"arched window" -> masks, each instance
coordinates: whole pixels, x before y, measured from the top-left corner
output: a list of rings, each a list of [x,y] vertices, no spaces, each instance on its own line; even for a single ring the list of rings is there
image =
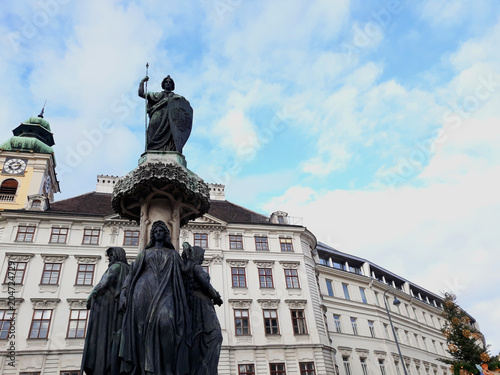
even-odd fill
[[[0,194],[13,195],[15,195],[17,191],[18,185],[18,184],[17,180],[13,179],[5,179],[0,186]]]

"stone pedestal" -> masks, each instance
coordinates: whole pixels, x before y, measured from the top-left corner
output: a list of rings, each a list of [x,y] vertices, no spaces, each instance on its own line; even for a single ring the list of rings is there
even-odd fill
[[[179,244],[180,228],[189,221],[201,216],[208,211],[210,204],[208,187],[203,180],[187,168],[184,156],[177,152],[164,152],[146,151],[139,160],[139,166],[130,172],[115,184],[113,194],[112,205],[115,211],[123,217],[137,221],[140,225],[140,233],[139,246],[141,250],[148,244],[151,225],[155,220],[163,220],[171,230],[172,243],[179,251]]]

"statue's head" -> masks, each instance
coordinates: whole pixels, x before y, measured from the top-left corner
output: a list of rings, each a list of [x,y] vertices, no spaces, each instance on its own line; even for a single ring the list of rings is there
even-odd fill
[[[116,262],[122,262],[128,264],[125,251],[123,248],[119,247],[110,247],[106,250],[106,254],[108,257],[110,265],[114,264]]]
[[[169,91],[173,91],[175,88],[175,84],[173,79],[172,79],[169,74],[168,76],[164,78],[161,85],[163,89]]]
[[[204,259],[204,255],[205,251],[202,247],[198,246],[194,246],[192,247],[193,251],[193,260],[195,264],[199,264],[200,265],[203,263]]]
[[[163,221],[159,220],[153,223],[151,227],[150,234],[150,242],[148,246],[146,247],[154,247],[154,246],[158,240],[165,242],[165,244],[170,244],[171,238],[170,232],[167,226]]]

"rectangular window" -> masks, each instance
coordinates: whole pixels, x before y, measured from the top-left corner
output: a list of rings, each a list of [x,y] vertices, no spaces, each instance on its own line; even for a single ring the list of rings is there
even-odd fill
[[[40,375],[40,372],[20,372],[19,375]]]
[[[92,285],[95,266],[94,264],[79,264],[78,267],[76,282],[76,285]]]
[[[61,263],[45,263],[44,265],[44,269],[42,275],[41,284],[48,285],[58,285],[58,283],[61,267]]]
[[[400,365],[398,361],[395,361],[395,363],[396,371],[397,375],[401,375]]]
[[[235,287],[245,288],[246,286],[246,281],[245,268],[243,267],[231,267],[232,279],[232,286]]]
[[[292,239],[288,238],[280,238],[280,243],[281,251],[284,252],[293,252],[293,250]]]
[[[383,322],[384,332],[386,339],[390,339],[388,327],[388,325],[384,323]]]
[[[349,358],[348,356],[344,356],[342,357],[343,361],[343,364],[345,372],[346,375],[352,375],[351,367],[350,365]]]
[[[256,250],[266,251],[269,250],[268,242],[268,238],[266,237],[255,237],[255,242]]]
[[[300,364],[299,362],[300,371],[300,375],[316,375],[315,371],[315,367],[313,362],[301,362]]]
[[[330,296],[334,296],[333,289],[332,280],[326,280],[326,284],[329,297]]]
[[[283,363],[271,363],[270,366],[270,374],[273,375],[286,375],[285,366],[285,364]]]
[[[34,310],[33,318],[30,330],[29,339],[47,339],[52,315],[52,310],[47,309],[45,310]]]
[[[374,321],[368,321],[368,324],[371,337],[375,338],[376,336],[375,332]]]
[[[292,324],[294,332],[294,334],[299,335],[303,335],[307,334],[307,330],[304,312],[304,310],[291,310]]]
[[[198,246],[204,248],[204,249],[208,247],[208,234],[202,233],[195,233],[194,236],[194,246]]]
[[[385,364],[383,359],[379,359],[379,361],[378,359],[379,365],[381,372],[382,375],[387,375],[386,369],[385,368]]]
[[[288,289],[298,289],[300,288],[298,276],[298,271],[294,269],[284,269],[285,273],[286,285]]]
[[[333,261],[333,267],[341,270],[346,270],[346,268],[345,264],[344,264],[340,262]]]
[[[62,244],[66,243],[67,239],[68,232],[68,228],[52,228],[49,242],[52,243],[62,243]]]
[[[358,334],[357,322],[357,318],[352,317],[350,318],[353,331],[354,335],[358,335],[359,333]]]
[[[247,309],[235,309],[234,311],[235,323],[235,332],[237,336],[246,335],[250,335],[249,314],[249,310]]]
[[[349,290],[348,289],[348,285],[343,283],[343,285],[342,283],[344,293],[345,299],[350,300]]]
[[[375,296],[375,299],[377,306],[380,306],[379,295],[379,293],[378,292],[374,292]]]
[[[238,375],[255,375],[254,365],[252,364],[242,364],[238,365]]]
[[[209,274],[209,266],[203,266],[202,264],[201,268],[208,274]]]
[[[85,337],[87,321],[88,314],[88,310],[70,310],[70,318],[68,327],[67,338],[83,338]]]
[[[342,333],[341,322],[340,317],[341,316],[337,315],[332,316],[334,317],[335,328],[337,333]]]
[[[260,268],[258,269],[259,273],[259,278],[260,288],[272,288],[274,287],[273,283],[272,270],[271,268]]]
[[[230,245],[230,249],[243,249],[243,244],[242,235],[229,235]]]
[[[27,263],[25,262],[10,262],[9,260],[8,264],[8,268],[5,277],[4,283],[8,284],[9,282],[13,282],[17,285],[22,285],[27,265]]]
[[[126,246],[138,246],[139,244],[139,239],[140,231],[125,230],[124,233],[124,240],[123,245]]]
[[[0,340],[3,340],[8,338],[11,325],[13,317],[13,310],[6,310],[2,309],[1,311],[0,309]]]
[[[365,305],[367,302],[366,296],[365,292],[365,289],[361,287],[359,287],[361,298],[362,301]]]
[[[60,375],[80,375],[80,370],[71,370],[69,371],[60,371]]]
[[[82,244],[98,245],[99,244],[100,230],[101,229],[84,229],[83,241]]]
[[[272,309],[274,310],[263,310],[263,314],[265,326],[265,331],[266,335],[275,335],[279,334],[279,329],[277,311],[277,310]]]
[[[366,358],[360,358],[361,367],[362,369],[363,375],[369,375],[368,368],[366,360]]]
[[[35,226],[19,226],[15,241],[18,242],[33,242],[34,232],[35,234]]]

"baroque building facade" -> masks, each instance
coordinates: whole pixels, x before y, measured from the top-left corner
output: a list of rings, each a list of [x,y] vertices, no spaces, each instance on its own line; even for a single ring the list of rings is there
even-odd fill
[[[244,375],[259,374],[279,375],[294,374],[307,375],[338,374],[342,375],[403,374],[383,302],[384,292],[391,298],[395,295],[403,302],[398,308],[390,306],[406,366],[412,374],[438,375],[450,373],[436,358],[446,355],[443,338],[439,330],[443,323],[439,297],[368,261],[338,251],[316,241],[315,236],[286,213],[279,210],[267,217],[227,201],[223,185],[210,184],[211,206],[209,212],[181,229],[181,243],[186,241],[206,249],[204,267],[211,277],[212,284],[223,296],[224,304],[216,309],[224,336],[218,374]],[[0,162],[3,166],[0,181],[0,274],[3,283],[0,301],[0,374],[31,374],[78,375],[87,323],[86,298],[107,268],[106,249],[111,246],[124,247],[131,262],[139,251],[139,228],[137,223],[120,218],[111,208],[112,189],[118,177],[98,175],[96,191],[54,202],[54,194],[59,192],[49,123],[41,118],[29,118],[11,139],[0,146]]]

